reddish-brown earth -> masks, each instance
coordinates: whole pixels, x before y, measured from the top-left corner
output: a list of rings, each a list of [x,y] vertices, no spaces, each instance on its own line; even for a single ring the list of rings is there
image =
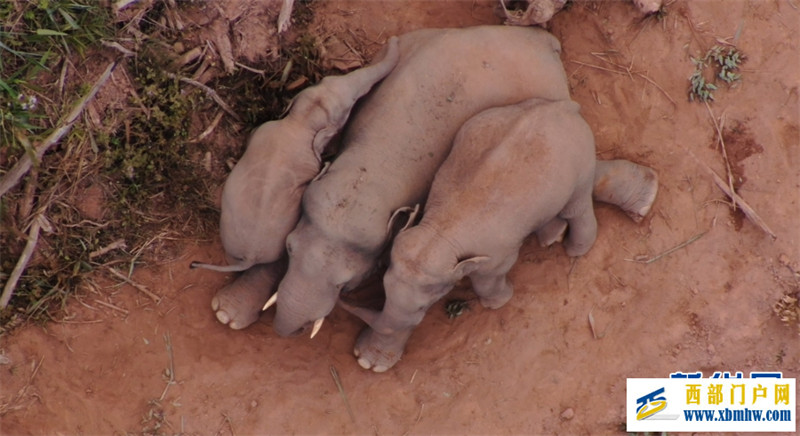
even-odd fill
[[[525,245],[511,276],[516,296],[500,310],[486,310],[474,303],[460,318],[448,319],[442,302],[434,306],[412,337],[401,362],[385,374],[361,370],[351,353],[361,322],[336,308],[315,340],[277,337],[271,327],[272,311],[244,331],[231,330],[217,322],[210,308],[211,296],[232,277],[188,268],[191,259],[223,260],[220,244],[188,244],[179,256],[138,270],[132,278],[162,296],[158,304],[128,284],[83,291],[65,309],[64,321],[21,328],[1,338],[2,434],[125,434],[132,433],[239,434],[598,434],[624,430],[626,377],[663,377],[673,371],[778,371],[795,378],[800,372],[800,341],[796,326],[785,326],[772,311],[780,297],[800,290],[800,38],[800,10],[792,0],[679,0],[669,5],[665,18],[643,20],[628,1],[578,2],[551,21],[551,31],[563,42],[562,56],[575,100],[595,133],[599,158],[626,158],[658,170],[661,189],[651,214],[638,226],[613,207],[597,205],[599,236],[590,253],[571,263],[560,245],[544,250],[533,241]],[[322,39],[332,36],[371,56],[389,36],[424,27],[457,27],[498,22],[491,1],[392,2],[331,0],[310,3],[315,15],[308,29]],[[774,240],[748,220],[732,213],[724,195],[713,183],[704,164],[723,176],[726,170],[711,117],[705,104],[687,101],[688,78],[694,69],[689,56],[699,57],[714,44],[734,43],[747,57],[737,87],[720,86],[710,110],[724,121],[725,141],[739,192],[778,237]],[[259,38],[275,38],[269,31],[251,37],[240,24],[234,44],[243,60]],[[274,3],[240,0],[235,3],[256,16]],[[649,264],[632,261],[652,258],[702,233],[700,239]],[[351,417],[332,377],[335,367],[352,410]],[[462,285],[450,297],[470,298],[469,289]]]

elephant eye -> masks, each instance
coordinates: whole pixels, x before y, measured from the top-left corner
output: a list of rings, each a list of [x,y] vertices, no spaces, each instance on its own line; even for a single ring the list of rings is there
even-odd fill
[[[293,250],[292,247],[291,242],[290,244],[287,240],[286,246],[287,252],[290,256],[291,255]]]

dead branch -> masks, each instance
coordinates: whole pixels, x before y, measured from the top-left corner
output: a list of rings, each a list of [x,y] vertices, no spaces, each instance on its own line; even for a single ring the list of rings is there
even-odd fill
[[[213,89],[198,81],[184,77],[180,77],[172,73],[168,73],[168,77],[175,79],[177,79],[182,82],[199,88],[205,92],[207,96],[211,97],[225,112],[237,121],[241,122],[242,120],[218,94]]]
[[[749,219],[766,233],[770,235],[774,241],[777,237],[774,233],[747,202],[730,188],[720,176],[704,163],[700,162],[702,164],[712,177],[716,185],[736,204],[741,208],[747,218]]]
[[[143,293],[151,299],[157,304],[161,302],[161,297],[148,290],[146,287],[133,281],[126,276],[115,269],[109,267],[108,270],[111,274],[124,281],[138,290]]]
[[[118,63],[116,60],[109,64],[105,71],[96,82],[88,94],[81,98],[68,115],[60,122],[60,126],[56,129],[40,144],[36,147],[34,155],[37,162],[41,160],[42,156],[55,144],[60,141],[63,136],[70,131],[73,125],[88,104],[110,77]],[[33,163],[30,155],[25,154],[0,182],[0,196],[4,195],[11,189],[18,184],[20,180],[30,169]]]
[[[732,172],[727,153],[726,147],[724,141],[721,127],[713,113],[708,102],[705,100],[705,105],[713,123],[718,136],[718,140],[721,147],[721,149],[726,168],[728,183],[729,192],[734,192],[733,181],[733,177]],[[735,210],[735,203],[734,201],[734,212]],[[711,169],[707,167],[709,170]]]
[[[38,240],[40,231],[42,227],[43,219],[42,215],[37,215],[33,221],[26,244],[21,255],[6,284],[0,297],[0,310],[6,308],[12,296],[17,283],[31,258]]]
[[[330,367],[330,371],[338,390],[353,423],[357,422],[356,421],[354,414],[351,408],[349,403],[348,398],[345,392],[336,368],[332,364]]]
[[[115,241],[104,247],[94,251],[89,254],[90,259],[104,255],[113,250],[117,249],[122,248],[122,249],[127,248],[126,242],[123,238]]]

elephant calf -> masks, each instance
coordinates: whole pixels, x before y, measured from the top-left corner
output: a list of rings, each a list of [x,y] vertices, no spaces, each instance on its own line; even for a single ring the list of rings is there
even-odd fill
[[[356,101],[393,70],[399,58],[398,39],[392,36],[375,63],[345,75],[325,77],[319,84],[305,89],[295,97],[285,118],[265,123],[256,129],[249,140],[245,153],[233,169],[224,185],[221,204],[220,235],[229,265],[221,266],[192,262],[192,268],[202,268],[225,272],[248,270],[238,279],[218,292],[211,302],[219,321],[235,329],[242,329],[256,320],[261,308],[285,270],[285,262],[278,261],[284,254],[286,237],[295,226],[300,216],[301,199],[307,185],[320,171],[322,153],[330,141],[344,126]]]
[[[400,60],[392,73],[363,100],[345,130],[341,152],[325,174],[310,184],[303,197],[303,215],[286,242],[289,258],[288,270],[277,291],[277,310],[273,326],[279,335],[291,335],[313,325],[318,326],[336,305],[340,291],[352,290],[373,270],[381,253],[393,235],[393,218],[399,218],[397,212],[423,202],[437,170],[448,154],[457,131],[472,116],[488,108],[513,104],[534,97],[557,100],[570,98],[566,78],[559,56],[560,45],[554,37],[541,29],[501,26],[481,26],[464,29],[425,29],[400,36]]]
[[[384,278],[386,302],[381,312],[342,305],[369,324],[357,340],[355,353],[361,366],[379,372],[387,370],[400,359],[407,340],[430,306],[452,289],[456,281],[467,275],[482,305],[498,309],[512,297],[512,288],[506,275],[516,261],[521,244],[530,233],[537,232],[541,243],[550,243],[557,239],[567,225],[569,230],[564,243],[568,256],[578,256],[587,252],[595,240],[597,226],[592,206],[592,194],[597,164],[602,168],[597,180],[601,198],[616,200],[635,216],[648,211],[655,194],[655,172],[625,161],[596,164],[594,139],[591,130],[579,113],[579,105],[569,100],[553,101],[532,99],[518,104],[486,110],[467,121],[457,135],[452,151],[435,176],[420,224],[398,233],[391,251],[391,264]],[[629,195],[634,192],[646,195]]]

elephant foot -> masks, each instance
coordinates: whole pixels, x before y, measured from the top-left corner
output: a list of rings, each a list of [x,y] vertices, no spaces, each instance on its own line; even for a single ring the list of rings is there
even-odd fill
[[[219,322],[226,325],[235,330],[243,329],[257,321],[262,307],[270,297],[282,273],[278,265],[274,263],[253,266],[228,285],[219,290],[211,301],[211,306]]]
[[[393,366],[400,360],[404,350],[405,345],[412,330],[398,332],[391,334],[380,334],[376,332],[371,328],[367,326],[361,333],[358,338],[354,349],[354,353],[360,366],[365,369],[370,369],[375,372],[385,372]]]
[[[567,227],[567,222],[560,218],[556,217],[537,230],[536,233],[538,239],[541,247],[548,247],[555,243],[563,241]]]
[[[498,309],[505,305],[511,298],[512,294],[510,292],[508,295],[488,297],[479,297],[479,301],[482,306],[488,309]]]
[[[649,168],[643,170],[641,183],[637,192],[632,198],[628,205],[623,209],[628,216],[636,222],[641,222],[651,209],[656,197],[658,190],[658,178],[656,172]]]
[[[655,200],[658,189],[658,177],[656,172],[650,168],[624,160],[614,160],[610,161],[597,161],[593,191],[593,196],[596,200],[618,206],[633,220],[638,223],[648,214]]]
[[[476,274],[470,275],[470,280],[473,286],[473,289],[477,295],[482,306],[489,309],[499,309],[509,301],[513,295],[513,287],[508,280],[505,271],[504,273],[495,275],[484,275]]]

